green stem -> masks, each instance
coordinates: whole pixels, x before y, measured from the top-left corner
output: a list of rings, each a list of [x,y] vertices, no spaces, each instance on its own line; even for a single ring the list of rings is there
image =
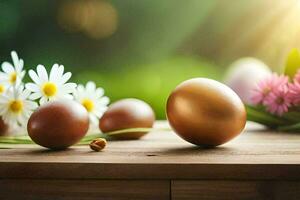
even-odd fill
[[[142,132],[158,131],[169,131],[172,129],[168,128],[127,128],[129,129],[125,129],[113,131],[104,133],[104,134],[112,136],[113,135],[118,135],[127,133]]]
[[[246,107],[247,113],[247,118],[249,121],[253,121],[267,126],[273,128],[282,125],[286,125],[291,123],[286,119],[277,117],[266,112],[260,108],[247,105]]]
[[[109,138],[109,136],[120,135],[124,134],[140,132],[159,131],[168,131],[172,129],[168,128],[129,128],[127,129],[123,129],[109,132],[103,133],[93,134],[85,136],[78,144],[80,145],[85,144],[89,144],[91,140],[98,138]],[[7,137],[3,136],[5,137],[0,137],[0,144],[34,144],[34,143],[30,138],[29,136],[23,136]]]

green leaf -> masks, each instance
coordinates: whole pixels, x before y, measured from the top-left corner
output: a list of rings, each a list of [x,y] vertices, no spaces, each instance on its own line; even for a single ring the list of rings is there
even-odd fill
[[[259,123],[263,125],[267,126],[271,128],[275,128],[281,125],[286,125],[290,124],[289,121],[283,118],[278,117],[266,112],[263,107],[256,107],[254,106],[246,105],[247,115],[247,120]]]
[[[296,124],[286,126],[282,126],[278,127],[278,130],[288,132],[300,132],[300,123],[296,123]]]
[[[291,50],[287,57],[285,69],[284,74],[289,76],[292,79],[297,72],[300,67],[300,53],[298,49],[295,48]]]
[[[162,128],[131,128],[118,130],[104,133],[100,133],[92,134],[88,135],[81,139],[81,140],[77,145],[89,144],[93,139],[100,138],[110,139],[111,136],[115,135],[119,135],[131,133],[140,132],[159,131],[169,131],[172,129],[168,128]],[[21,136],[8,136],[10,137],[5,136],[1,136],[0,139],[0,144],[34,144],[34,143],[29,136],[25,135]]]
[[[300,112],[296,111],[290,111],[286,113],[281,117],[289,121],[291,123],[289,124],[300,123]]]

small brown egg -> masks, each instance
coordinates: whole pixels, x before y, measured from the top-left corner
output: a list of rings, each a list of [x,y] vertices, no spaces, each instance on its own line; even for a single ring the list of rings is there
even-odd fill
[[[36,143],[44,147],[57,150],[66,148],[78,142],[87,133],[89,126],[89,119],[88,114],[85,108],[80,104],[74,101],[70,100],[58,100],[56,101],[48,102],[37,109],[31,116],[28,122],[27,127],[28,133],[32,140]]]
[[[100,120],[99,127],[102,132],[109,132],[123,129],[134,128],[150,128],[154,125],[155,117],[153,110],[148,104],[143,101],[136,99],[123,99],[111,104]],[[138,139],[146,134],[148,132],[134,132],[130,133],[116,135],[112,135],[113,138],[120,139]]]
[[[215,146],[223,144],[227,142],[242,132],[245,126],[246,120],[246,113],[245,108],[241,100],[235,92],[225,85],[217,81],[205,78],[195,78],[183,82],[172,92],[167,101],[167,117],[171,126],[176,133],[185,140],[193,144],[203,146]]]
[[[0,136],[6,136],[8,133],[8,127],[9,127],[3,120],[1,116],[0,118]]]

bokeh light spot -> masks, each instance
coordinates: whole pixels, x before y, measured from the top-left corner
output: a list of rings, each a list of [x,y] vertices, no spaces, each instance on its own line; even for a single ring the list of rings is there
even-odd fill
[[[116,32],[118,24],[118,15],[117,11],[113,5],[107,1],[87,0],[74,0],[72,1],[64,1],[60,6],[58,13],[58,24],[65,30],[71,32],[81,32],[91,38],[96,39],[106,38],[112,35]]]

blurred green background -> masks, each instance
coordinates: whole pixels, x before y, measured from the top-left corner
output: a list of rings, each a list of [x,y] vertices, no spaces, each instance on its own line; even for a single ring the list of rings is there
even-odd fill
[[[135,97],[146,101],[154,108],[158,118],[165,118],[164,110],[167,97],[173,88],[182,81],[189,78],[202,76],[222,80],[222,76],[229,64],[239,57],[250,56],[256,57],[267,63],[274,71],[282,68],[285,56],[291,48],[300,46],[300,0],[167,0],[30,0],[26,1],[16,0],[0,0],[0,62],[10,59],[10,50],[16,50],[25,61],[25,69],[35,68],[37,64],[44,64],[49,68],[55,63],[64,64],[67,70],[73,72],[73,80],[79,83],[85,83],[89,80],[93,80],[100,86],[104,88],[112,101],[127,97]]]

